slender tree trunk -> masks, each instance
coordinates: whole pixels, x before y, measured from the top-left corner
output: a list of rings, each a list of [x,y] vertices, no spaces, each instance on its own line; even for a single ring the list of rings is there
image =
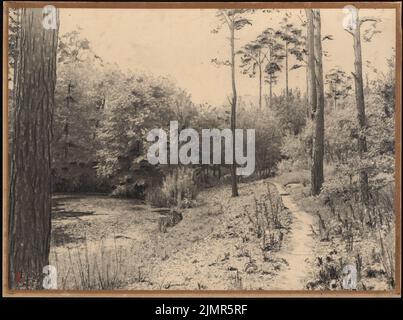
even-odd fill
[[[261,52],[259,51],[258,61],[259,61],[259,94],[259,110],[263,109],[262,108],[262,65],[261,56]]]
[[[335,95],[334,100],[334,110],[336,113],[337,107],[337,99]]]
[[[231,165],[232,190],[232,196],[234,197],[238,196],[237,178],[236,174],[235,153],[235,139],[236,117],[237,93],[236,89],[235,74],[235,38],[234,36],[235,30],[233,25],[230,29],[231,35],[230,41],[231,43],[231,63],[232,63],[231,67],[232,75],[231,73],[232,79],[232,89],[233,93],[231,109],[231,129],[233,138],[232,141],[232,146],[233,162]]]
[[[316,77],[315,74],[315,56],[314,49],[315,51],[314,40],[314,29],[313,14],[312,9],[306,9],[307,23],[307,30],[308,60],[308,64],[307,68],[308,72],[308,81],[309,85],[308,86],[309,90],[308,99],[309,105],[311,106],[310,115],[311,119],[314,120],[317,107]]]
[[[356,16],[356,27],[353,31],[354,45],[354,50],[355,60],[354,64],[355,72],[353,74],[355,82],[355,92],[357,112],[358,121],[360,129],[358,140],[358,149],[360,158],[363,159],[367,150],[367,144],[365,131],[366,129],[366,124],[365,105],[363,85],[362,66],[362,55],[361,51],[360,30],[360,22],[357,11]],[[366,170],[361,170],[360,175],[360,187],[361,199],[363,203],[367,204],[369,197],[368,176]]]
[[[288,69],[288,42],[286,42],[285,45],[285,61],[286,83],[285,94],[286,92],[286,100],[288,101],[289,90],[288,87]]]
[[[56,58],[58,30],[45,30],[42,24],[43,17],[42,8],[35,9],[22,8],[21,13],[21,26],[18,69],[16,79],[16,104],[14,128],[14,143],[10,181],[9,236],[9,287],[14,288],[18,286],[17,279],[25,279],[27,287],[39,288],[43,269],[48,263],[50,244],[51,212],[51,156],[50,147],[51,137],[52,115],[56,77]]]
[[[309,67],[307,64],[306,69],[306,106],[307,104],[306,111],[306,116],[307,118],[311,117],[310,104],[310,97],[309,99],[310,91],[309,83],[310,81],[310,74]],[[308,53],[308,43],[307,46],[306,50]],[[307,38],[308,40],[308,37]]]
[[[269,103],[271,109],[272,106],[272,100],[273,96],[272,91],[272,74],[270,74],[269,79],[270,83],[269,84]]]
[[[273,107],[272,106],[272,89],[273,75],[271,72],[269,75],[269,108]],[[269,48],[269,61],[272,61],[272,48]]]
[[[320,10],[312,10],[314,28],[315,70],[317,90],[317,103],[314,122],[314,129],[312,158],[311,181],[311,192],[313,196],[319,194],[324,180],[323,173],[324,143],[324,86],[323,79],[322,56],[322,44],[321,31]]]
[[[67,89],[66,106],[66,111],[67,113],[65,121],[64,130],[65,138],[64,153],[64,157],[66,161],[68,159],[69,147],[69,140],[68,142],[69,136],[69,120],[70,104],[72,92],[72,83],[70,79]]]
[[[309,62],[308,60],[306,67],[306,106],[307,104],[306,111],[306,116],[308,119],[311,115],[310,108],[310,97],[309,99],[310,93],[310,73]],[[306,38],[305,49],[307,53],[309,60],[309,45],[310,45],[308,40],[309,36],[309,32],[308,21],[307,23],[306,34]]]

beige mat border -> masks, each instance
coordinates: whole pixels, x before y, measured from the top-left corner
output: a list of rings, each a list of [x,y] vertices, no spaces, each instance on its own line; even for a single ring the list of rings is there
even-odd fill
[[[337,298],[390,297],[401,297],[401,168],[401,107],[402,55],[401,2],[251,2],[118,2],[81,2],[9,1],[3,3],[3,273],[2,294],[6,297],[148,297],[152,298],[161,297],[173,298],[178,297],[240,297],[253,298],[276,297],[330,297]],[[58,8],[71,8],[114,9],[118,8],[137,9],[143,8],[152,9],[208,9],[231,8],[247,8],[262,9],[266,8],[291,9],[316,8],[325,9],[340,9],[347,5],[353,5],[358,8],[377,9],[395,9],[396,13],[396,89],[395,122],[395,172],[396,190],[394,202],[396,217],[396,265],[395,270],[396,288],[392,291],[310,291],[300,290],[292,291],[264,290],[260,291],[240,290],[233,291],[217,290],[196,291],[188,290],[97,290],[90,291],[72,290],[9,290],[8,285],[8,200],[9,186],[8,180],[9,174],[8,137],[8,14],[8,8],[19,8],[28,7],[35,8],[42,7],[46,5],[53,5]]]

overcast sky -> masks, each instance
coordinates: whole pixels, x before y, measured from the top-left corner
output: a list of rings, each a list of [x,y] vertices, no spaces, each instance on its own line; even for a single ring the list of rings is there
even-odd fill
[[[88,38],[95,52],[106,61],[118,64],[121,68],[148,72],[156,76],[168,76],[176,81],[179,86],[187,90],[195,103],[208,102],[212,104],[224,104],[231,92],[229,67],[218,67],[211,63],[212,58],[229,59],[228,29],[222,28],[218,34],[210,33],[219,23],[214,9],[60,9],[61,20],[60,33],[62,34],[79,26],[82,28],[82,36]],[[352,37],[343,30],[342,21],[345,15],[341,9],[321,9],[322,35],[333,34],[334,41],[323,41],[323,49],[330,55],[324,59],[324,72],[336,66],[348,71],[353,71],[353,60]],[[375,35],[371,43],[363,43],[363,61],[368,60],[380,70],[386,70],[386,59],[390,57],[395,46],[395,11],[391,9],[378,9],[376,10],[360,10],[360,16],[370,16],[382,18],[379,29],[382,33]],[[277,28],[279,20],[284,12],[270,14],[259,11],[249,17],[253,20],[253,26],[247,26],[237,33],[236,47],[239,47],[253,39],[267,27]],[[239,73],[237,73],[237,83],[239,95],[258,96],[258,80]],[[304,92],[306,80],[304,67],[290,72],[290,88],[300,87]],[[284,88],[285,79],[283,75],[273,91],[278,92]],[[295,23],[300,23],[298,16],[304,17],[299,10],[286,10],[294,14]],[[268,92],[267,84],[263,93]]]

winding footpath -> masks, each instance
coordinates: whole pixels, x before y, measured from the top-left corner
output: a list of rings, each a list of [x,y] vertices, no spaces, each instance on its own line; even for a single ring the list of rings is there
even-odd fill
[[[287,191],[279,183],[273,182],[279,192],[285,207],[289,209],[293,218],[290,237],[288,242],[288,246],[281,251],[278,256],[284,259],[288,262],[288,266],[276,277],[273,286],[272,290],[300,290],[304,289],[306,281],[309,276],[310,268],[308,261],[308,259],[312,257],[314,244],[314,240],[311,233],[311,225],[314,225],[314,218],[309,214],[300,210]]]

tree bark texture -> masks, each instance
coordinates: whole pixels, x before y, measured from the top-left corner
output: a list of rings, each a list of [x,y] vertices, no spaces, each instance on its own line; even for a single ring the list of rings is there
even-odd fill
[[[9,288],[16,288],[23,279],[27,287],[39,287],[43,268],[48,263],[50,244],[51,218],[51,154],[50,150],[51,140],[52,117],[54,102],[54,94],[56,79],[56,59],[58,35],[58,28],[51,30],[47,30],[42,26],[43,16],[42,9],[22,8],[21,13],[21,29],[20,33],[18,67],[16,78],[16,104],[14,128],[14,146],[11,160],[13,164],[11,167],[9,205]]]
[[[365,132],[366,128],[366,124],[365,105],[363,84],[362,65],[362,59],[360,33],[360,22],[357,11],[356,16],[356,27],[353,31],[354,47],[355,62],[354,63],[355,72],[353,73],[355,85],[355,94],[357,111],[357,115],[359,127],[358,144],[358,149],[360,158],[363,159],[367,150],[367,144]],[[369,198],[369,194],[368,177],[367,173],[364,169],[360,171],[360,180],[359,178],[360,187],[361,199],[363,203],[367,204]]]
[[[315,69],[314,67],[316,86],[317,86],[316,93],[316,109],[314,115],[313,147],[312,153],[311,184],[311,195],[319,195],[324,180],[323,171],[324,149],[324,84],[323,79],[322,56],[322,44],[321,31],[320,10],[312,10],[314,37],[314,51]]]
[[[233,25],[230,29],[231,33],[231,39],[230,37],[231,47],[231,63],[232,63],[231,67],[232,75],[231,73],[232,79],[232,88],[233,94],[231,108],[231,125],[230,123],[233,139],[232,138],[233,155],[233,162],[231,165],[232,192],[233,197],[239,196],[238,195],[237,178],[236,174],[235,153],[235,139],[236,117],[237,93],[236,89],[235,74],[235,36],[234,38],[235,29]]]

